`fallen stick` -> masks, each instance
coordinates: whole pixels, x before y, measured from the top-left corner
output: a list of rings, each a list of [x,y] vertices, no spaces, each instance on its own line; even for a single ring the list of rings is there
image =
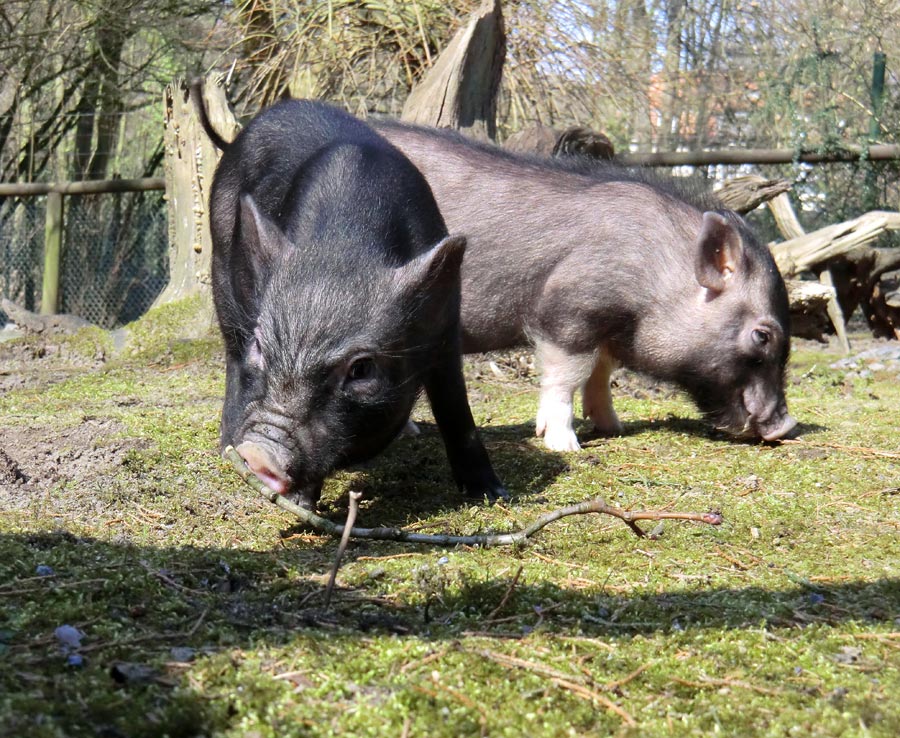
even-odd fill
[[[568,516],[593,513],[604,514],[619,518],[639,537],[645,537],[646,533],[637,525],[637,521],[644,520],[657,521],[666,519],[689,520],[714,525],[722,524],[722,514],[717,512],[701,513],[687,513],[660,511],[628,511],[608,504],[600,498],[596,498],[552,511],[539,516],[533,523],[518,531],[502,534],[446,535],[420,534],[393,527],[361,528],[350,526],[349,537],[360,539],[379,540],[446,546],[463,545],[488,547],[517,544],[531,537],[550,523]],[[306,524],[320,532],[334,536],[343,536],[345,526],[331,521],[294,503],[266,486],[253,473],[233,448],[228,445],[223,454],[246,483],[270,502],[300,518]]]

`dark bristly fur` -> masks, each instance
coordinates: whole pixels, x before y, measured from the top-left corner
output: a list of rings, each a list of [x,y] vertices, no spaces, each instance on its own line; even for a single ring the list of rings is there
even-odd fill
[[[368,459],[385,447],[400,431],[421,388],[426,390],[445,443],[455,480],[470,495],[494,498],[505,495],[475,430],[462,377],[459,342],[459,272],[465,247],[463,237],[450,237],[425,179],[402,154],[362,122],[332,107],[310,101],[283,101],[257,116],[232,143],[225,143],[212,128],[200,103],[201,121],[214,142],[225,148],[213,181],[210,203],[213,296],[226,347],[226,393],[221,426],[221,446],[233,445],[262,480],[308,507],[315,507],[324,478],[336,467]],[[202,99],[195,85],[195,104]]]
[[[545,400],[562,408],[567,391],[571,425],[571,392],[583,387],[586,412],[605,433],[622,430],[609,399],[608,376],[614,365],[621,364],[676,383],[687,390],[714,424],[738,435],[772,438],[786,434],[794,424],[786,409],[783,386],[789,343],[788,308],[785,286],[771,256],[738,216],[725,210],[709,192],[690,191],[659,178],[606,163],[518,155],[447,132],[380,120],[376,129],[408,156],[427,178],[449,228],[466,231],[469,245],[462,273],[462,312],[463,350],[469,352],[506,348],[533,341],[545,366],[537,432],[543,432]],[[547,443],[562,450],[578,447],[570,427]]]

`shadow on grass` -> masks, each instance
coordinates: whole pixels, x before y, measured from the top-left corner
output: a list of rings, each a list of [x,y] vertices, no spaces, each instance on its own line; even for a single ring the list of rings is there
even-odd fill
[[[388,556],[399,551],[422,554],[421,566],[435,571],[417,584],[416,606],[398,605],[361,589],[339,589],[329,614],[321,610],[325,584],[337,542],[323,538],[321,546],[299,549],[280,546],[266,552],[192,547],[160,548],[111,543],[61,532],[0,536],[0,551],[4,551],[1,626],[9,648],[25,647],[36,626],[54,627],[65,622],[97,627],[104,620],[116,623],[125,644],[128,630],[191,633],[191,640],[205,643],[218,624],[259,639],[279,641],[299,627],[316,627],[316,622],[365,632],[381,623],[398,633],[425,633],[458,638],[460,632],[483,624],[509,589],[509,578],[476,581],[445,579],[439,562],[446,549],[366,541],[351,542],[344,562],[376,554]],[[826,584],[801,582],[786,588],[693,586],[661,593],[625,595],[607,591],[602,583],[589,590],[574,590],[547,580],[517,584],[504,610],[504,619],[540,620],[546,630],[565,634],[568,630],[603,636],[624,632],[651,634],[689,627],[735,628],[825,623],[893,621],[900,616],[900,578],[883,578],[875,581]],[[17,629],[20,614],[29,613],[30,627]],[[37,566],[51,566],[51,576],[34,576]]]
[[[445,450],[436,424],[419,421],[420,435],[415,437],[402,436],[372,461],[352,469],[362,473],[352,486],[368,499],[367,516],[384,524],[401,525],[410,518],[425,517],[462,506],[482,504],[483,500],[465,497],[457,489],[451,476]],[[513,500],[534,501],[562,475],[571,470],[567,455],[548,450],[540,439],[536,439],[532,422],[484,427],[480,432],[498,476],[504,481]],[[716,430],[700,419],[669,417],[662,420],[625,422],[624,437],[657,434],[660,430],[733,444],[752,446],[764,443],[756,439],[738,439]],[[576,421],[576,430],[585,455],[600,449],[610,438],[596,433],[589,421]],[[323,498],[319,512],[340,523],[347,514],[347,491],[336,499]],[[817,425],[804,425],[801,430],[810,432],[823,429]],[[765,445],[780,446],[777,441]]]
[[[359,473],[353,480],[352,489],[362,492],[366,503],[366,517],[388,525],[402,525],[410,519],[427,517],[446,510],[486,503],[483,499],[469,498],[458,490],[452,477],[445,449],[436,425],[429,423],[419,423],[420,435],[414,437],[402,436],[371,461],[349,469],[350,474]],[[561,454],[549,451],[540,444],[526,442],[533,434],[533,429],[524,424],[485,429],[481,433],[496,472],[513,499],[534,499],[570,468]],[[346,516],[348,487],[342,484],[344,491],[339,498],[331,498],[325,493],[319,507],[319,513],[341,523]]]
[[[224,652],[242,660],[251,652],[284,646],[307,649],[314,640],[337,652],[372,643],[373,636],[412,637],[455,643],[477,635],[518,638],[532,633],[610,639],[701,629],[801,628],[809,624],[880,623],[900,618],[900,579],[766,589],[758,586],[679,589],[661,593],[625,595],[609,592],[601,585],[587,591],[551,581],[521,582],[511,591],[509,578],[471,581],[444,572],[441,549],[401,549],[424,554],[404,570],[406,594],[402,599],[382,597],[382,577],[367,577],[361,567],[379,565],[361,562],[355,570],[361,584],[337,589],[330,610],[323,610],[324,583],[336,542],[298,549],[280,546],[264,552],[216,548],[156,548],[106,542],[62,533],[0,536],[0,658],[6,665],[0,678],[8,709],[0,712],[0,726],[10,735],[131,736],[212,734],[230,720],[228,698],[211,700],[200,689],[172,689],[189,665],[174,665],[172,648],[191,649],[196,659]],[[80,646],[69,653],[85,658],[82,668],[71,667],[53,630],[68,623],[85,633]],[[121,661],[151,666],[158,678],[125,683],[115,672]],[[347,560],[401,550],[400,545],[352,543]],[[51,576],[35,576],[38,566],[52,567]],[[150,711],[158,718],[144,724],[141,716]],[[493,614],[503,599],[502,618]]]

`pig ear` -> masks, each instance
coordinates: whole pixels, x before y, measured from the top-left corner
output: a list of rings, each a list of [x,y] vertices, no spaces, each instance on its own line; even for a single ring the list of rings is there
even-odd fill
[[[420,255],[401,267],[394,270],[394,278],[399,291],[410,292],[451,286],[458,283],[461,266],[466,246],[466,237],[459,235],[445,237],[428,251]]]
[[[240,240],[242,247],[248,258],[253,274],[254,279],[257,283],[264,279],[279,252],[283,250],[285,243],[284,237],[278,226],[259,210],[252,196],[248,194],[241,197],[240,212]]]
[[[743,244],[737,228],[724,216],[715,212],[704,212],[703,222],[698,241],[698,252],[695,270],[697,281],[704,287],[718,293],[724,290],[727,282],[738,269],[743,251]]]

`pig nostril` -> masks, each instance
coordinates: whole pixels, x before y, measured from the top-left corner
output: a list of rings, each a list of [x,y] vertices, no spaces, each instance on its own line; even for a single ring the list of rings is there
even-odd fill
[[[280,494],[285,494],[291,489],[291,478],[277,467],[271,460],[266,452],[254,444],[246,443],[237,447],[236,451],[244,460],[250,470],[270,489]]]
[[[273,491],[283,494],[287,492],[289,486],[287,480],[266,467],[256,468],[249,466],[254,473],[267,487]]]

